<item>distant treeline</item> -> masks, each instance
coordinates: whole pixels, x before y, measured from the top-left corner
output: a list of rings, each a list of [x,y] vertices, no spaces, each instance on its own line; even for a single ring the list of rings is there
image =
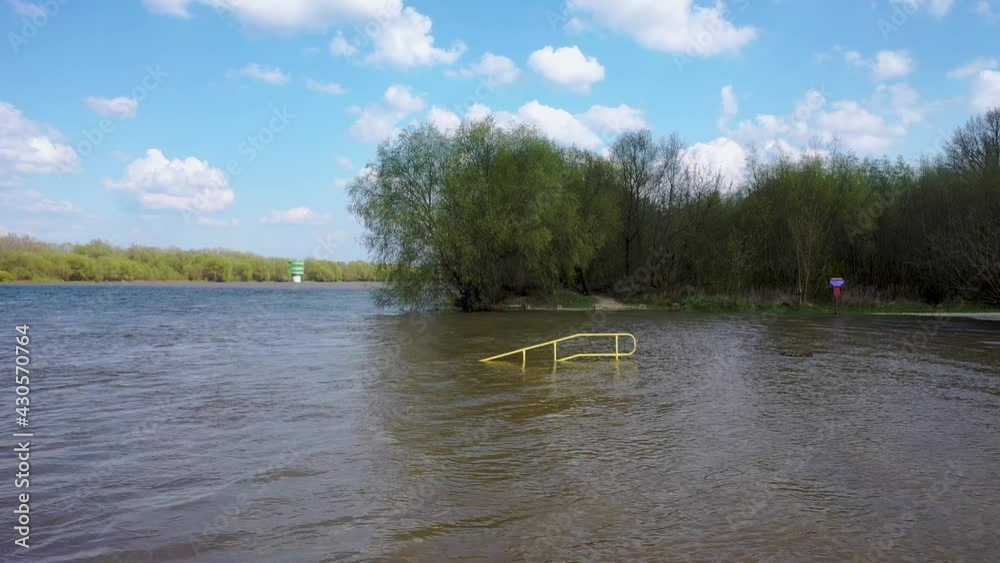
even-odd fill
[[[119,281],[203,281],[222,282],[245,281],[290,281],[291,277],[287,260],[224,250],[203,250],[191,251],[133,246],[126,249],[115,247],[99,240],[81,245],[59,245],[42,242],[23,235],[8,234],[0,238],[0,281],[88,281],[92,282]],[[364,261],[340,262],[306,259],[305,281],[329,282],[342,281],[373,281],[377,280],[376,267]]]
[[[993,109],[956,130],[939,153],[917,162],[859,157],[833,147],[796,157],[749,158],[746,177],[735,185],[717,173],[692,166],[678,137],[657,140],[646,130],[621,133],[606,155],[558,146],[531,128],[504,129],[490,120],[467,124],[447,135],[427,124],[409,129],[380,147],[370,173],[355,180],[350,189],[353,209],[367,229],[365,242],[377,264],[386,267],[388,284],[376,295],[382,304],[414,307],[453,305],[465,310],[487,309],[508,298],[558,290],[601,291],[621,296],[780,295],[795,304],[829,297],[827,277],[845,276],[850,294],[863,292],[881,299],[917,299],[933,304],[961,299],[1000,305],[1000,109]]]

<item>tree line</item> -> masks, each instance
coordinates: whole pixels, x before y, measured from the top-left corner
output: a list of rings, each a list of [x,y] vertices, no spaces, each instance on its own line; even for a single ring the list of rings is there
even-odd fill
[[[863,158],[834,147],[795,158],[785,155],[765,160],[751,152],[744,177],[738,183],[691,163],[678,136],[657,139],[647,130],[623,132],[604,155],[556,144],[531,127],[501,128],[490,119],[464,125],[448,135],[425,123],[381,144],[368,172],[350,185],[351,208],[366,228],[364,242],[387,284],[376,292],[379,304],[412,308],[454,306],[464,310],[486,310],[509,298],[563,289],[607,293],[625,298],[646,297],[673,299],[693,294],[723,295],[741,299],[781,299],[797,305],[828,296],[827,277],[846,277],[849,291],[879,300],[918,300],[931,304],[961,300],[1000,305],[1000,108],[973,117],[953,133],[939,154],[913,162],[900,158]]]
[[[0,238],[0,282],[29,281],[78,281],[101,282],[138,281],[209,281],[213,282],[256,281],[292,281],[287,260],[282,258],[268,258],[252,254],[223,250],[202,250],[192,251],[135,246],[120,248],[99,240],[77,245],[59,245],[42,242],[24,235],[8,234]],[[361,261],[341,262],[307,259],[305,263],[305,280],[320,282],[355,281],[377,281],[377,270],[372,263]]]

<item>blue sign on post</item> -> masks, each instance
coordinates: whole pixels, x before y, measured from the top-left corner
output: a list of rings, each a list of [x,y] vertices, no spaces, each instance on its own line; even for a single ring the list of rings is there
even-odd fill
[[[846,283],[844,278],[834,277],[836,278],[830,278],[829,283],[829,287],[834,288],[843,288]]]

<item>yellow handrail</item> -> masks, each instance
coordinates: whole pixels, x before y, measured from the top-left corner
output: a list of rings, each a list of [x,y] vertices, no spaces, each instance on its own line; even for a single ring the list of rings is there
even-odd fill
[[[522,354],[522,365],[526,365],[526,351],[549,346],[553,346],[553,362],[562,362],[578,358],[587,357],[613,357],[617,359],[621,357],[625,357],[633,355],[637,349],[637,341],[634,335],[627,333],[579,333],[550,341],[530,346],[480,360],[480,362],[487,362],[518,354]],[[589,337],[613,337],[615,342],[615,353],[586,353],[576,354],[562,358],[558,358],[558,352],[557,347],[558,343],[578,338],[586,338]],[[619,346],[619,338],[627,337],[632,339],[633,347],[631,351],[627,352],[621,352]]]

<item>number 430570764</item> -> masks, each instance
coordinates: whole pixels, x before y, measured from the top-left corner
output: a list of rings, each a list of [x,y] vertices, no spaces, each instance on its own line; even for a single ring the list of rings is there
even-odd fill
[[[29,325],[20,325],[15,327],[16,331],[21,334],[15,338],[17,344],[15,352],[15,383],[17,384],[16,411],[19,416],[27,418],[29,400],[28,396],[29,390],[29,371],[27,367],[30,362],[29,351],[27,347],[30,341],[28,334]]]

